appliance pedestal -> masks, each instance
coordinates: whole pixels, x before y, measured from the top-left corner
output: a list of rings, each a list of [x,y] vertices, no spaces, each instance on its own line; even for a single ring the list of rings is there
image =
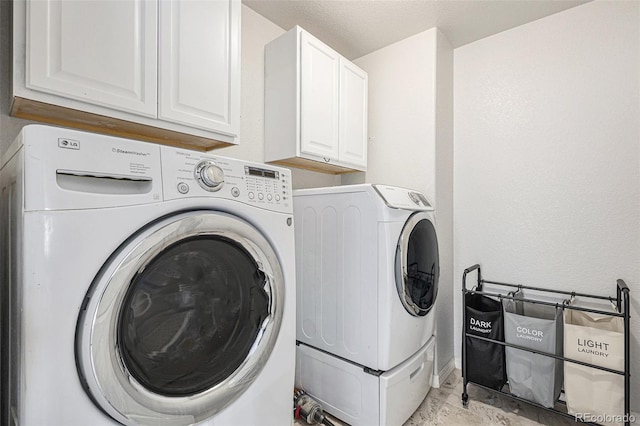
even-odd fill
[[[420,405],[430,390],[432,382],[435,347],[435,337],[431,337],[421,349],[401,364],[381,374],[366,372],[364,367],[300,343],[297,348],[296,377],[296,386],[303,389],[323,406],[323,410],[353,426],[388,425],[402,425]]]

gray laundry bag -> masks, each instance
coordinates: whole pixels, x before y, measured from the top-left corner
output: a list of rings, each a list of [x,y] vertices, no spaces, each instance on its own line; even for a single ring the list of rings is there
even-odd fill
[[[562,356],[563,328],[561,307],[550,306],[530,303],[519,300],[505,300],[503,302],[504,316],[505,342],[517,345],[531,349]],[[563,375],[562,361],[551,357],[515,348],[506,347],[506,368],[510,392],[517,396],[537,403],[546,407],[552,408],[561,391]],[[525,298],[522,292],[518,292],[515,298]]]

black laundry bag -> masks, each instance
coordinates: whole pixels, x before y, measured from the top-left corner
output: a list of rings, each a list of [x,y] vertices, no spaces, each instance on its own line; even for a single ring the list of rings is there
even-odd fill
[[[502,345],[466,336],[464,342],[466,350],[466,380],[475,383],[499,390],[506,382],[505,351]],[[465,330],[467,334],[489,338],[499,341],[504,341],[504,328],[502,307],[500,302],[482,295],[466,293],[465,298],[465,305],[466,319]]]

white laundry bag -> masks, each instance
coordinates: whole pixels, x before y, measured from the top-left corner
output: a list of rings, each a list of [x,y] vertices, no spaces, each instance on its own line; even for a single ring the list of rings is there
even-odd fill
[[[589,313],[565,308],[564,321],[564,357],[620,371],[624,371],[624,318]],[[624,417],[624,376],[569,362],[564,362],[564,389],[568,412],[578,418],[587,416],[600,424],[621,424]]]

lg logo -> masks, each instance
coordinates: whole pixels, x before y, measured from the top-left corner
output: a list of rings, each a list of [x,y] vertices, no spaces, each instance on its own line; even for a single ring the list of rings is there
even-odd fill
[[[79,150],[80,148],[80,142],[76,140],[69,139],[63,138],[59,138],[58,141],[58,146],[61,148],[72,149]]]

